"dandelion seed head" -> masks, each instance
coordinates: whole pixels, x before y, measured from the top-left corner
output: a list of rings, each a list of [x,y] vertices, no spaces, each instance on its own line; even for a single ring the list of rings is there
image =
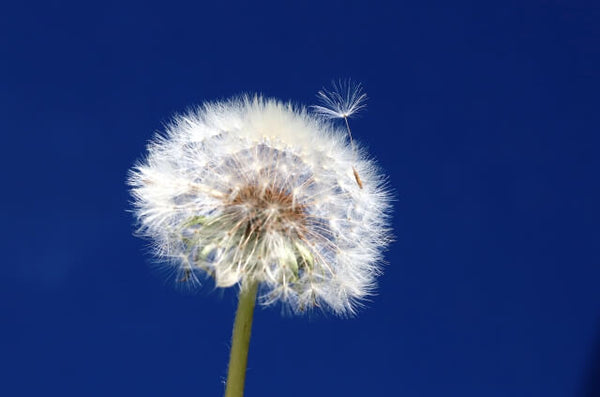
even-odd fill
[[[372,293],[379,273],[383,250],[389,241],[388,215],[389,211],[389,196],[384,179],[374,163],[363,155],[358,156],[345,140],[344,131],[298,107],[275,100],[246,96],[225,101],[208,103],[188,113],[175,117],[164,133],[157,136],[148,144],[148,155],[131,169],[128,180],[133,198],[134,212],[139,225],[138,233],[150,239],[156,257],[176,270],[180,282],[197,283],[201,274],[213,278],[217,287],[243,286],[250,282],[260,282],[259,302],[266,306],[280,302],[298,313],[317,306],[341,315],[352,314],[360,301]],[[360,173],[365,188],[358,188],[352,169]]]

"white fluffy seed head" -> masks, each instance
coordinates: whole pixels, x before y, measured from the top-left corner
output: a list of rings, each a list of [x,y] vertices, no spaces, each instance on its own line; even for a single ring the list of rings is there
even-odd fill
[[[176,117],[168,126],[165,134],[157,135],[148,147],[148,156],[131,169],[128,181],[133,197],[134,212],[139,223],[139,232],[151,240],[157,257],[177,270],[179,283],[196,284],[199,276],[210,275],[218,287],[243,286],[251,282],[260,282],[259,301],[266,306],[280,301],[297,313],[313,307],[327,308],[340,315],[352,314],[358,303],[372,292],[381,261],[382,250],[389,241],[388,217],[389,197],[382,178],[373,162],[355,153],[346,140],[346,134],[324,119],[311,115],[303,108],[258,96],[235,98],[228,101],[208,103],[189,113]],[[357,186],[354,171],[359,172],[364,188]]]

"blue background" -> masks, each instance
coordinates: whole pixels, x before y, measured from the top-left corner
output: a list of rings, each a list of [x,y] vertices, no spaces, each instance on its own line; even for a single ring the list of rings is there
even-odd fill
[[[366,144],[389,175],[396,196],[393,224],[397,242],[391,246],[377,295],[356,318],[345,320],[326,315],[286,318],[277,308],[257,310],[248,371],[247,396],[599,396],[600,348],[599,160],[600,10],[595,1],[409,2],[238,3],[222,2],[84,2],[42,1],[3,5],[0,14],[1,224],[2,264],[0,268],[0,394],[7,396],[59,395],[70,396],[218,396],[222,392],[236,298],[232,290],[221,293],[208,286],[196,296],[180,294],[152,272],[145,242],[134,237],[125,181],[127,169],[144,153],[147,140],[175,113],[202,102],[250,91],[311,105],[317,91],[333,79],[350,77],[363,83],[369,95],[368,110],[351,123],[356,139]]]

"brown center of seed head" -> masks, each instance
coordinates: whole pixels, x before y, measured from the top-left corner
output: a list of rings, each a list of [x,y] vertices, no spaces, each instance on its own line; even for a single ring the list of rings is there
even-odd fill
[[[246,236],[263,234],[267,232],[276,232],[288,234],[302,234],[306,219],[305,207],[295,201],[292,193],[272,187],[249,185],[238,191],[228,204],[229,209],[239,213],[241,223],[245,225],[244,235]]]

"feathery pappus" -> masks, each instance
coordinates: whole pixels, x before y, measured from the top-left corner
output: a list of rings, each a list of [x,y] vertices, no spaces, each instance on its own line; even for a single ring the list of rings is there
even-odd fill
[[[328,119],[335,116],[346,120],[350,116],[364,106],[364,94],[347,86],[348,91],[341,94],[319,93],[325,103],[311,112],[303,107],[259,96],[242,96],[223,101],[207,103],[190,112],[175,117],[163,133],[156,135],[148,146],[148,155],[131,169],[128,180],[140,234],[150,239],[158,259],[174,267],[181,282],[196,284],[204,276],[212,277],[217,287],[244,286],[251,282],[259,282],[259,302],[266,306],[280,302],[298,313],[316,306],[341,315],[352,314],[361,300],[372,293],[380,270],[383,250],[390,240],[388,220],[390,196],[383,177],[374,162],[347,140],[347,133]]]

